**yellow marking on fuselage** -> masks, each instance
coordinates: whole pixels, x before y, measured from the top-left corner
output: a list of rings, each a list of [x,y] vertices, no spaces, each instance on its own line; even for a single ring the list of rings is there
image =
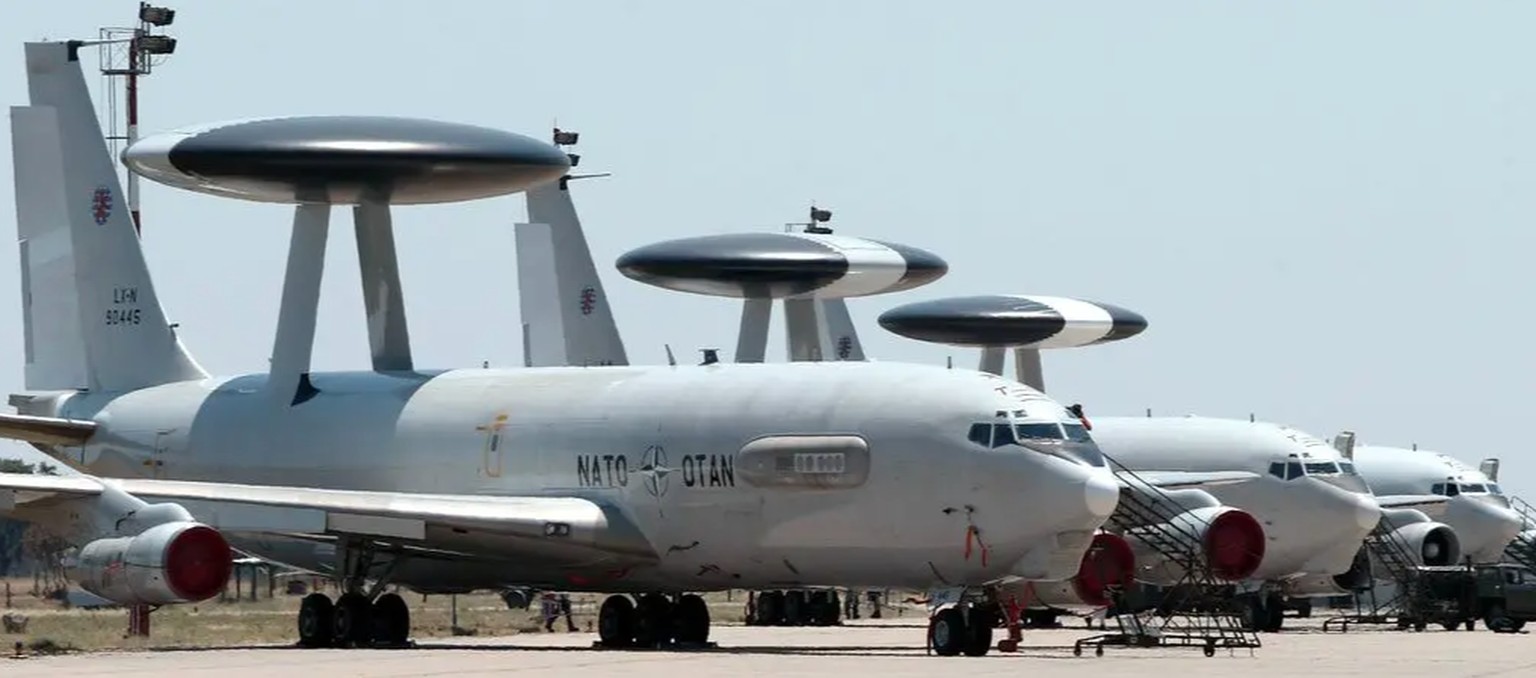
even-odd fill
[[[489,425],[476,426],[476,430],[486,433],[482,451],[482,472],[489,477],[500,477],[502,472],[502,460],[501,431],[505,426],[509,416],[505,414],[498,414]],[[494,464],[491,462],[494,455]]]

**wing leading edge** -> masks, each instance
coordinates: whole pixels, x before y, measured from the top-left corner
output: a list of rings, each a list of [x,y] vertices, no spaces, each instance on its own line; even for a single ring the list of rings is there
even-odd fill
[[[601,560],[640,564],[657,561],[657,553],[635,524],[616,508],[578,497],[515,497],[384,492],[147,479],[110,479],[87,476],[47,476],[0,473],[0,511],[39,498],[61,495],[71,497],[99,494],[109,485],[146,501],[172,501],[185,507],[195,518],[228,533],[268,533],[322,537],[355,536],[416,547],[490,557],[575,563]]]

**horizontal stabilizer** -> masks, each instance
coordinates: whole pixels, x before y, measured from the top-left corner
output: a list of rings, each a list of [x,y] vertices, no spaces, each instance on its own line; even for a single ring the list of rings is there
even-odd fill
[[[92,421],[67,419],[15,414],[0,414],[0,438],[9,439],[38,444],[73,446],[84,444],[95,432],[97,424]]]

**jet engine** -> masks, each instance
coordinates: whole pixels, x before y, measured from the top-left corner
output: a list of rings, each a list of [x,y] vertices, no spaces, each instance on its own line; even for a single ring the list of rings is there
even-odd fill
[[[1127,541],[1121,536],[1102,532],[1095,535],[1080,564],[1079,571],[1070,581],[1072,591],[1082,603],[1096,607],[1110,605],[1109,591],[1110,587],[1127,587],[1132,585],[1135,572],[1135,558],[1133,550]]]
[[[1228,506],[1207,506],[1184,511],[1165,524],[1138,527],[1128,532],[1132,545],[1136,547],[1137,561],[1153,563],[1144,570],[1142,576],[1153,583],[1163,583],[1180,578],[1182,573],[1166,552],[1172,545],[1194,546],[1205,560],[1214,576],[1222,581],[1238,581],[1247,578],[1256,572],[1262,563],[1266,548],[1266,535],[1260,522],[1246,511]],[[1191,536],[1196,543],[1190,544]]]
[[[1011,597],[1021,604],[1037,607],[1067,608],[1084,606],[1094,608],[1109,606],[1111,602],[1109,593],[1112,586],[1126,588],[1134,585],[1135,567],[1135,556],[1130,544],[1122,537],[1113,533],[1100,532],[1095,535],[1081,560],[1077,574],[1068,580],[1040,581],[1008,585],[1002,592],[1005,598]]]
[[[1458,536],[1450,526],[1436,522],[1419,522],[1406,525],[1391,532],[1391,539],[1404,549],[1415,565],[1440,566],[1457,564],[1461,559],[1461,550]]]
[[[71,578],[87,591],[120,604],[163,604],[197,602],[213,597],[224,589],[232,572],[233,559],[228,543],[216,529],[196,522],[176,521],[155,525],[134,536],[105,538],[92,541],[81,548]]]

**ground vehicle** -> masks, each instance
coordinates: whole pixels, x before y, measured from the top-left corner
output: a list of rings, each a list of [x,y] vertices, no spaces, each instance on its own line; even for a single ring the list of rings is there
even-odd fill
[[[1536,621],[1536,574],[1522,565],[1511,563],[1496,563],[1465,566],[1419,568],[1419,576],[1412,586],[1417,590],[1408,596],[1398,624],[1401,629],[1411,626],[1420,631],[1429,623],[1438,623],[1450,631],[1464,624],[1469,631],[1479,618],[1490,631],[1511,633],[1520,631],[1528,621]]]

